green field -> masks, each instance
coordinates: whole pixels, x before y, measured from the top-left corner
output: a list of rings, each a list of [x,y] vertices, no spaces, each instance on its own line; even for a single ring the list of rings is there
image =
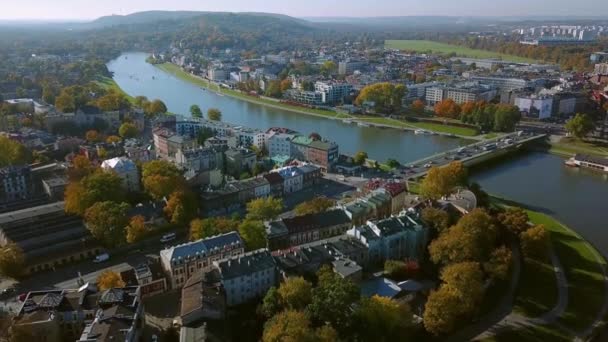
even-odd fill
[[[426,40],[387,40],[384,45],[388,48],[426,53],[447,54],[454,53],[458,56],[476,58],[499,58],[505,60],[516,62],[529,63],[535,62],[534,60],[522,57],[483,50],[475,49]]]
[[[113,89],[124,95],[128,100],[129,102],[134,103],[135,99],[134,97],[128,94],[121,88],[118,85],[112,78],[106,77],[101,77],[95,82],[103,88],[107,90]]]
[[[589,154],[599,156],[608,157],[608,144],[604,143],[595,143],[583,141],[577,139],[571,138],[563,138],[558,142],[552,142],[549,151],[556,154],[567,155],[573,155],[578,153],[585,154]]]
[[[416,129],[422,129],[441,133],[452,134],[460,136],[470,137],[477,136],[478,134],[477,130],[471,128],[448,125],[438,123],[420,122],[409,122],[383,117],[361,116],[363,117],[357,117],[358,120],[368,122],[390,126],[401,128]]]

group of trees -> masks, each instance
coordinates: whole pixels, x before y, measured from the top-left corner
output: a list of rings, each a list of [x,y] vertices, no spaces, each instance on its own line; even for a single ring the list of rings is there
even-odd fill
[[[294,210],[297,216],[301,216],[309,214],[314,214],[324,212],[326,211],[335,205],[335,201],[326,197],[318,197],[311,200],[300,204],[296,206]]]
[[[456,186],[465,184],[467,175],[466,170],[461,162],[455,161],[444,167],[432,167],[428,172],[421,184],[420,191],[421,195],[425,198],[433,200],[437,200],[450,194]]]
[[[502,227],[510,237],[519,238],[522,251],[525,257],[530,259],[543,261],[548,259],[550,248],[550,236],[545,226],[541,224],[537,225],[531,225],[527,212],[520,208],[509,208],[498,215],[498,219]]]
[[[210,108],[207,112],[207,118],[210,120],[217,121],[221,121],[222,116],[222,112],[219,109],[215,108]],[[199,105],[193,104],[190,108],[190,112],[193,118],[203,118],[203,113]]]
[[[166,114],[168,110],[164,102],[158,99],[150,101],[147,97],[143,96],[137,96],[134,101],[134,105],[139,108],[143,109],[144,113],[149,117],[154,117],[162,114]]]
[[[402,108],[402,102],[407,90],[404,85],[400,84],[396,85],[388,82],[378,83],[366,86],[360,92],[355,101],[356,105],[361,106],[367,103],[373,103],[374,110],[379,113],[387,114],[391,114],[400,112]]]
[[[504,132],[513,131],[521,118],[521,114],[518,107],[510,104],[498,104],[488,103],[484,101],[472,102],[467,102],[460,105],[455,102],[451,99],[446,99],[436,104],[434,108],[437,116],[446,118],[459,119],[463,122],[479,126],[484,130],[490,130]]]
[[[585,138],[588,134],[592,132],[595,127],[593,120],[588,114],[577,113],[574,117],[567,122],[565,126],[566,130],[573,136],[579,139]]]
[[[29,163],[32,159],[32,155],[31,151],[27,149],[24,145],[18,142],[8,138],[4,136],[0,136],[0,168],[11,165],[20,165]]]
[[[388,298],[376,296],[369,298],[361,298],[357,285],[335,274],[330,267],[324,266],[318,272],[316,286],[302,278],[289,278],[278,288],[271,288],[267,293],[259,310],[265,317],[270,318],[264,326],[263,341],[307,341],[368,340],[387,341],[402,340],[408,335],[413,324],[413,316],[408,306]]]

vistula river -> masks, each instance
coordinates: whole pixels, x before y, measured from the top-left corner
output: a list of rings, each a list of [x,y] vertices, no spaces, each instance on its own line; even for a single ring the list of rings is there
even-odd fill
[[[165,102],[169,110],[174,113],[188,115],[190,106],[197,103],[204,111],[212,107],[219,108],[223,114],[223,121],[265,130],[271,127],[285,127],[307,134],[314,132],[339,144],[341,153],[353,154],[359,151],[366,151],[372,159],[383,161],[391,157],[405,163],[466,144],[465,140],[441,136],[419,135],[398,130],[359,126],[338,121],[310,116],[250,103],[227,96],[220,96],[213,92],[204,90],[163,71],[145,62],[146,53],[135,52],[122,55],[107,65],[114,74],[114,79],[121,88],[132,96],[144,95],[151,99],[158,98]],[[571,169],[564,167],[562,158],[545,153],[530,153],[513,157],[500,164],[477,170],[470,177],[490,193],[523,203],[553,216],[576,230],[596,246],[603,254],[608,256],[608,176],[587,170]]]

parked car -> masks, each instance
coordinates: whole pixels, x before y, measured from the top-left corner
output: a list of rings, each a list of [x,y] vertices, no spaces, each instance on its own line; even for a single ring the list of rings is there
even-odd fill
[[[163,235],[160,240],[161,243],[166,243],[171,241],[175,239],[176,238],[176,234],[174,233],[170,233]]]
[[[94,263],[101,263],[106,261],[110,259],[110,255],[107,253],[102,253],[104,254],[97,255],[93,260]]]

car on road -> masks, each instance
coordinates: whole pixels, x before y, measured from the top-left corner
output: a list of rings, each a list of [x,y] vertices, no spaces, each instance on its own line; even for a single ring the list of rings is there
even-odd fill
[[[163,235],[160,240],[161,243],[166,243],[176,239],[176,234],[174,233],[169,233],[164,235]]]
[[[94,263],[101,263],[106,261],[110,259],[110,255],[107,253],[102,253],[104,254],[97,255],[93,260]]]

